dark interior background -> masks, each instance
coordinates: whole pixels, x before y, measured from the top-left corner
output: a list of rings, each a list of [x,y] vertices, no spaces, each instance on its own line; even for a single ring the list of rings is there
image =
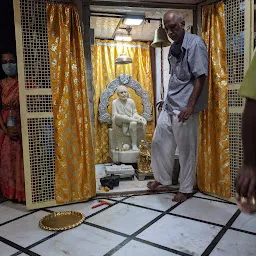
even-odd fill
[[[15,33],[14,19],[13,2],[12,0],[1,0],[0,9],[0,52],[7,50],[9,51],[16,52]],[[4,75],[2,71],[2,68],[0,68],[0,80]]]

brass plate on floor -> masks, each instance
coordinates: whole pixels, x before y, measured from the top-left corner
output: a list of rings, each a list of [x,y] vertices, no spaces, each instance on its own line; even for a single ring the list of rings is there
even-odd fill
[[[74,228],[81,224],[85,219],[85,218],[84,214],[77,212],[71,211],[68,211],[64,212],[56,212],[48,215],[41,219],[39,223],[39,226],[43,229],[50,231],[62,231]]]

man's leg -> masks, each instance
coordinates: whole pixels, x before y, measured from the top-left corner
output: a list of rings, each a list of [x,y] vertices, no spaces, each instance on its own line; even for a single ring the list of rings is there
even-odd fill
[[[148,188],[152,190],[156,189],[160,185],[168,185],[172,184],[172,174],[174,163],[174,159],[176,147],[176,144],[172,129],[172,118],[167,112],[163,110],[160,115],[157,124],[152,143],[151,152],[151,164],[155,180],[148,183]]]
[[[173,130],[179,151],[180,171],[180,188],[179,193],[175,196],[173,200],[177,202],[182,202],[189,198],[193,191],[193,187],[195,182],[196,176],[197,153],[198,151],[198,130],[199,114],[192,114],[185,124],[179,122],[177,117],[174,118],[173,126]]]

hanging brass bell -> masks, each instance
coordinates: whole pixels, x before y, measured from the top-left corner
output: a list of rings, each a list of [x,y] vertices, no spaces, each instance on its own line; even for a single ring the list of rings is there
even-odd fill
[[[168,39],[167,35],[163,27],[162,28],[162,24],[160,24],[160,26],[155,32],[154,40],[151,45],[151,47],[155,48],[166,47],[170,45],[171,45],[171,43]]]

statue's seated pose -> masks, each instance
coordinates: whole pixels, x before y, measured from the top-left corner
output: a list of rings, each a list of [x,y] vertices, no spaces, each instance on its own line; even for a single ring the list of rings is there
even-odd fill
[[[143,89],[141,85],[129,75],[125,74],[120,74],[117,78],[110,82],[107,87],[101,94],[99,108],[99,121],[102,123],[106,123],[113,126],[108,128],[109,142],[109,156],[114,163],[125,163],[123,164],[137,163],[139,152],[138,147],[140,144],[141,140],[145,140],[146,134],[146,129],[147,121],[151,121],[153,119],[152,112],[152,107],[149,95],[147,91]],[[135,102],[128,96],[128,88],[132,89],[140,97],[143,107],[143,111],[142,115],[139,115],[136,110]],[[110,99],[114,94],[117,91],[118,99],[114,100],[112,104],[112,114],[109,113],[108,108]]]
[[[146,119],[139,115],[136,110],[136,106],[134,101],[128,97],[128,89],[124,86],[119,86],[117,89],[117,94],[119,98],[114,100],[112,104],[112,117],[113,131],[117,136],[120,135],[130,136],[132,143],[132,150],[137,152],[138,148],[138,132],[145,134],[145,128],[147,123]]]

